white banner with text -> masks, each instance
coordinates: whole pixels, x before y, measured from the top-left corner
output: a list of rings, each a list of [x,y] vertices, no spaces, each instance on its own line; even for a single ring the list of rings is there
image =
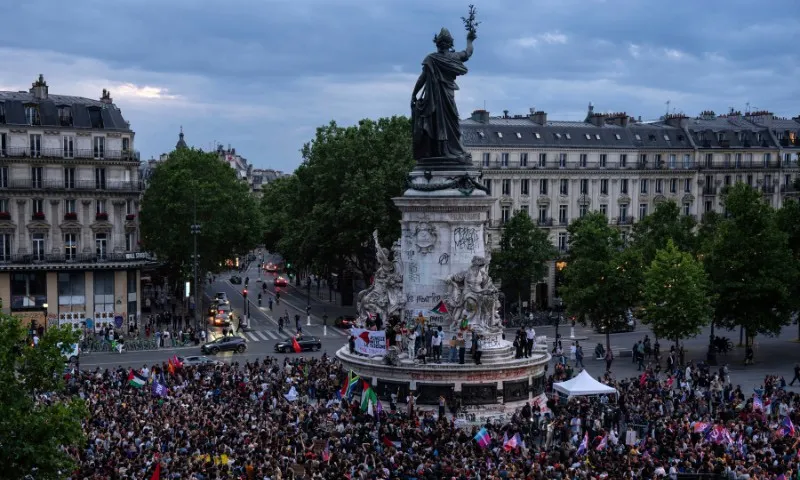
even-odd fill
[[[384,330],[377,331],[355,328],[350,328],[351,333],[355,338],[355,351],[360,354],[372,357],[385,355],[387,347],[386,342],[386,334]]]

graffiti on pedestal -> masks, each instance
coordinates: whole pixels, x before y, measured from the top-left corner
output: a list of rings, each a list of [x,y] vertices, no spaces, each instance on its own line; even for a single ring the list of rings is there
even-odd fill
[[[455,249],[468,252],[474,252],[478,248],[479,238],[477,229],[472,227],[456,227],[453,232],[453,240]]]
[[[408,277],[410,283],[420,283],[421,279],[419,264],[415,262],[411,262],[406,266],[408,267],[407,272]]]
[[[449,262],[449,254],[447,253],[442,253],[439,258],[438,261],[439,265],[447,265]]]

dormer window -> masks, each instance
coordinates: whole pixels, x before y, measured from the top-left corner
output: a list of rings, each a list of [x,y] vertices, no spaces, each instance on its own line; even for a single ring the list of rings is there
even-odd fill
[[[585,137],[587,140],[591,140],[591,135],[587,133],[586,135],[585,133]]]
[[[59,106],[58,109],[59,124],[63,127],[67,127],[72,126],[73,122],[72,121],[71,108],[68,106]]]
[[[635,138],[637,141],[641,141],[641,138],[639,134],[635,134]]]
[[[484,132],[482,131],[478,131],[478,134],[480,138],[484,138],[485,136]]]
[[[595,138],[596,140],[600,140],[601,138],[599,134],[595,134]]]
[[[561,134],[559,133],[554,133],[555,138],[557,139],[561,139]]]
[[[617,134],[615,134],[615,138],[618,140],[621,140],[621,135]]]
[[[656,141],[656,135],[652,134],[649,135],[649,140],[652,142]]]
[[[100,107],[89,107],[88,111],[92,128],[102,129],[104,126]]]
[[[516,132],[516,136],[519,140],[520,139],[522,138],[522,134],[518,132]]]
[[[0,123],[4,123],[6,122],[5,117],[5,108],[4,103],[0,102]]]
[[[41,124],[40,119],[38,105],[25,105],[26,124],[34,126],[38,126]]]
[[[668,135],[666,133],[664,136],[664,140],[666,141],[670,141],[670,139]]]
[[[570,140],[571,139],[571,135],[568,133],[565,134],[566,139]]]
[[[541,136],[539,132],[535,132],[534,134],[536,139],[541,139]]]
[[[503,138],[502,132],[496,132],[496,133],[498,137],[499,138]]]

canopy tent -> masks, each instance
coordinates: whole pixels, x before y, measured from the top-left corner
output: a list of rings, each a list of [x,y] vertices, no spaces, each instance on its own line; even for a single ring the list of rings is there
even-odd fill
[[[577,396],[583,396],[609,394],[616,394],[617,390],[596,380],[584,370],[575,377],[570,380],[552,384],[555,390],[570,397]]]

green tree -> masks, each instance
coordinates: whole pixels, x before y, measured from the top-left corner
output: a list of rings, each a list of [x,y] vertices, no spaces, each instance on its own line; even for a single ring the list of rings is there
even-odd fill
[[[166,161],[157,166],[142,201],[140,223],[144,248],[156,254],[160,260],[166,263],[177,278],[184,278],[192,273],[193,261],[193,237],[191,232],[195,211],[202,230],[197,239],[199,256],[198,266],[200,273],[219,271],[225,261],[247,252],[261,242],[263,234],[261,212],[246,183],[237,178],[233,169],[219,160],[216,153],[208,153],[195,149],[181,148],[171,153]]]
[[[0,314],[0,462],[3,466],[3,478],[22,479],[36,468],[38,472],[34,476],[38,479],[64,479],[74,467],[73,458],[61,447],[81,446],[84,440],[81,423],[89,414],[82,400],[78,398],[63,399],[58,396],[64,391],[63,371],[65,360],[61,352],[77,341],[77,333],[68,328],[50,328],[41,339],[37,347],[32,347],[26,340],[27,331],[22,327],[17,317]],[[52,402],[41,401],[44,394],[50,397]]]
[[[656,336],[673,340],[677,349],[679,339],[695,336],[700,332],[702,327],[708,324],[713,313],[708,287],[707,275],[702,264],[691,254],[680,250],[672,239],[668,239],[665,248],[657,251],[655,258],[644,273],[644,312],[643,321],[650,325]]]
[[[716,298],[713,323],[730,328],[743,326],[747,339],[757,334],[775,335],[789,322],[792,309],[791,288],[797,277],[797,272],[788,243],[788,236],[778,228],[774,209],[764,202],[760,193],[753,188],[744,184],[736,184],[730,188],[723,198],[727,216],[716,221],[713,237],[709,239],[704,261],[711,283],[711,290]]]
[[[643,263],[646,267],[652,262],[658,250],[665,248],[668,240],[672,239],[680,250],[688,252],[695,252],[697,244],[694,232],[696,223],[693,217],[682,215],[676,203],[672,201],[659,203],[652,213],[639,221],[633,228],[632,247],[640,251]]]
[[[529,300],[531,282],[539,281],[544,277],[546,270],[546,263],[556,257],[557,253],[550,240],[546,231],[536,227],[528,214],[525,210],[519,210],[503,228],[499,251],[493,252],[490,267],[490,274],[501,282],[503,293],[508,297],[517,298],[517,306],[521,307],[524,295],[525,300]]]
[[[787,198],[781,208],[776,211],[776,219],[778,227],[788,236],[788,244],[793,256],[795,268],[800,270],[800,203],[797,199]],[[791,298],[794,303],[792,306],[794,316],[800,309],[800,282],[795,282],[791,287]],[[800,340],[800,321],[798,321],[798,340]]]
[[[606,327],[606,345],[610,349],[610,328],[614,322],[625,315],[627,309],[634,305],[640,293],[641,279],[641,261],[637,252],[632,249],[623,249],[623,243],[618,230],[609,226],[607,216],[597,212],[593,212],[573,222],[568,228],[569,238],[569,254],[565,274],[565,283],[560,290],[568,312],[577,317],[578,321]]]
[[[393,117],[376,120],[362,120],[355,126],[341,127],[334,122],[317,129],[315,138],[302,148],[303,162],[295,172],[296,179],[276,183],[267,187],[261,207],[266,217],[268,242],[288,259],[302,267],[313,268],[320,272],[337,272],[347,269],[357,270],[365,277],[371,275],[375,267],[371,234],[377,228],[383,244],[390,244],[400,236],[400,213],[391,199],[402,194],[406,187],[407,176],[414,164],[411,150],[410,121],[405,117]]]

